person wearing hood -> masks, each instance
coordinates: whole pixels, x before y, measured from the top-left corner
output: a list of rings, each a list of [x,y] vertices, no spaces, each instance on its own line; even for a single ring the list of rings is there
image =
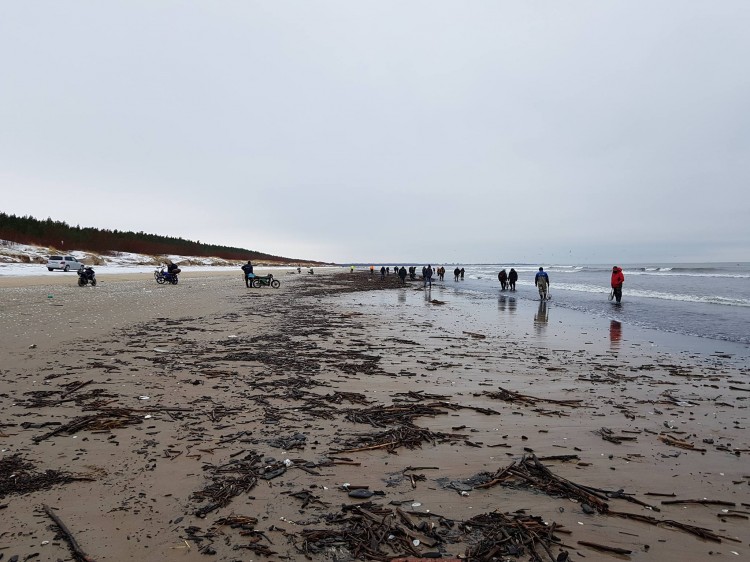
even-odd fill
[[[507,287],[507,283],[508,277],[505,268],[498,273],[498,279],[501,285],[501,290],[505,291]]]
[[[508,281],[511,292],[516,290],[515,286],[518,278],[518,274],[514,268],[511,268],[508,277]]]
[[[622,286],[624,282],[624,275],[621,268],[615,265],[612,270],[611,282],[611,286],[613,291],[614,297],[617,303],[621,303],[622,293]]]

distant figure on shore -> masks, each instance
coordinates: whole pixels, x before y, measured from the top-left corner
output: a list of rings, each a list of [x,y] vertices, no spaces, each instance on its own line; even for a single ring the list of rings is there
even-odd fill
[[[515,270],[514,268],[511,268],[509,273],[508,278],[509,287],[511,291],[515,291],[516,289],[515,285],[518,278],[518,274]]]
[[[457,266],[454,270],[454,280],[458,282],[459,278],[461,271]]]
[[[313,268],[309,268],[308,271],[309,274],[314,274],[314,272]]]
[[[621,303],[622,293],[622,286],[624,282],[624,275],[621,268],[617,266],[614,266],[612,272],[611,281],[611,285],[614,297],[617,303]]]
[[[498,279],[501,285],[501,290],[505,291],[507,288],[508,278],[505,268],[498,273]]]
[[[541,300],[548,300],[549,279],[548,274],[544,272],[543,267],[539,267],[539,269],[535,277],[535,285],[537,286]]]
[[[424,270],[423,279],[425,288],[429,283],[429,285],[431,289],[431,283],[433,272],[431,265],[428,265]]]
[[[410,280],[415,280],[416,278],[416,266],[410,266],[409,271]]]
[[[460,277],[462,281],[464,278],[465,271],[464,268],[461,268],[460,271]]]
[[[356,266],[352,265],[350,267],[350,273],[354,273],[355,269],[355,267]]]
[[[298,266],[297,269],[297,273],[300,274],[301,274],[301,267]]]
[[[252,286],[249,276],[253,274],[253,266],[250,260],[246,263],[248,264],[244,264],[241,268],[243,272],[243,277],[245,281],[246,287],[249,288]]]
[[[386,266],[385,272],[386,270],[386,275],[390,275],[390,266],[389,266],[387,268]]]
[[[401,283],[405,283],[405,281],[407,273],[406,269],[404,266],[400,266],[402,267],[398,270],[398,275],[401,281]]]
[[[386,269],[385,266],[381,266],[380,272],[381,274],[381,280],[385,278],[386,273]]]
[[[369,269],[370,271],[370,275],[371,277],[374,273],[374,267],[372,264]]]
[[[440,280],[443,281],[444,281],[445,271],[445,267],[443,266],[441,266],[440,271]]]

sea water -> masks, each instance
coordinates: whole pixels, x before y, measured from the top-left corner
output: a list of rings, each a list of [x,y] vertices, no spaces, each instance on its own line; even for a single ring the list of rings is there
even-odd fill
[[[471,330],[473,325],[523,339],[531,344],[555,348],[568,344],[572,348],[585,344],[591,348],[641,346],[677,353],[696,353],[708,357],[729,354],[739,366],[750,364],[750,263],[706,263],[702,264],[619,264],[624,270],[623,300],[620,304],[609,300],[612,265],[543,265],[550,278],[550,300],[542,304],[533,281],[539,266],[528,264],[460,264],[465,270],[464,279],[457,282],[453,279],[454,264],[445,264],[445,281],[435,281],[432,289],[421,298],[411,290],[397,296],[377,293],[355,297],[360,304],[366,301],[388,314],[407,315],[417,323],[425,319],[441,320],[442,316],[458,315],[458,328]],[[516,291],[502,291],[496,275],[503,267],[508,273],[513,266],[519,274]],[[447,301],[446,307],[433,307],[428,304],[434,298]],[[421,282],[408,285],[413,289],[421,286]],[[423,265],[417,264],[418,276]]]
[[[611,265],[543,265],[550,278],[550,303],[557,307],[565,308],[643,328],[741,344],[750,345],[750,263],[705,263],[701,264],[621,264],[625,277],[621,305],[609,300]],[[533,280],[539,266],[523,264],[483,264],[479,265],[462,265],[466,272],[464,281],[454,284],[454,290],[495,294],[499,291],[498,272],[503,269],[515,268],[519,275],[516,291],[504,293],[517,299],[539,299]],[[453,282],[452,272],[455,266],[446,266],[446,283]]]

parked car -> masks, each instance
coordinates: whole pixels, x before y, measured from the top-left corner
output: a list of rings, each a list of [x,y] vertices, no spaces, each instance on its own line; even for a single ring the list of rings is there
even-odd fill
[[[55,269],[61,269],[66,272],[70,270],[76,271],[85,265],[72,256],[50,256],[47,263],[47,267],[49,271],[53,271]]]

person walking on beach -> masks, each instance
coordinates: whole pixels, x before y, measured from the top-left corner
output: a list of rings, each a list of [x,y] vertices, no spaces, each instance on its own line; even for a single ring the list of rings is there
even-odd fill
[[[433,268],[432,270],[431,265],[428,265],[424,271],[423,277],[424,285],[426,288],[429,282],[430,289],[431,287],[431,283],[433,272]]]
[[[380,272],[381,274],[381,280],[385,278],[386,273],[386,269],[385,266],[381,266]]]
[[[459,278],[461,271],[457,266],[454,270],[454,280],[458,282]]]
[[[509,273],[508,278],[509,287],[511,291],[515,291],[516,289],[515,285],[518,278],[518,275],[514,268],[511,268]]]
[[[405,283],[405,279],[407,274],[406,269],[404,266],[400,266],[402,267],[398,270],[398,275],[400,279],[402,284]]]
[[[505,268],[498,273],[498,279],[501,285],[501,290],[505,291],[507,288],[507,278],[508,280],[507,274]]]
[[[372,264],[369,269],[370,269],[370,275],[371,277],[374,273],[374,267]]]
[[[355,269],[355,267],[356,266],[352,265],[350,267],[350,273],[354,273]]]
[[[461,268],[460,271],[460,277],[462,281],[464,278],[465,271],[464,268]]]
[[[622,295],[622,286],[624,282],[624,275],[621,268],[617,266],[614,266],[612,272],[611,280],[611,284],[613,295],[618,305],[621,301]]]
[[[548,296],[549,280],[548,274],[544,272],[543,267],[539,267],[539,269],[535,277],[535,285],[537,286],[541,300],[547,300]]]

